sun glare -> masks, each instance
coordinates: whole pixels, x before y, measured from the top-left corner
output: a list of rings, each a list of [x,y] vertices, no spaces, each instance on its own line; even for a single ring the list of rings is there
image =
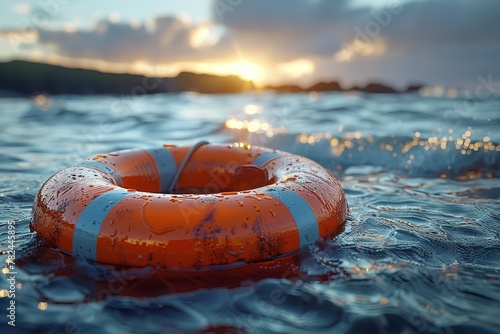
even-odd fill
[[[257,85],[263,84],[265,77],[265,72],[262,66],[245,60],[240,60],[235,62],[221,63],[200,63],[192,64],[190,67],[200,73],[205,73],[219,75],[234,75],[238,76],[242,79],[250,81]]]
[[[213,46],[218,42],[219,38],[214,32],[209,25],[201,25],[191,33],[189,43],[194,48],[199,48]]]
[[[235,74],[239,76],[243,79],[252,81],[255,83],[261,83],[264,77],[264,72],[262,67],[254,63],[243,60],[234,63],[230,63],[226,64],[229,74]]]
[[[306,59],[298,59],[289,62],[278,64],[277,68],[279,72],[293,78],[298,78],[313,73],[315,69],[315,65],[310,61]]]

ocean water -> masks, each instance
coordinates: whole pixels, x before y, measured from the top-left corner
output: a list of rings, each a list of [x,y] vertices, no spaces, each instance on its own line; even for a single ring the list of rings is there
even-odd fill
[[[0,333],[422,333],[500,333],[500,98],[453,90],[434,90],[402,95],[377,95],[354,93],[277,94],[269,92],[231,95],[204,95],[191,93],[139,96],[38,96],[31,98],[0,98],[0,264]],[[30,214],[35,194],[44,181],[61,168],[96,154],[131,148],[160,146],[165,143],[191,145],[201,140],[219,143],[241,142],[280,149],[310,158],[327,168],[342,183],[350,208],[349,218],[339,234],[293,254],[270,262],[210,269],[176,270],[153,268],[122,268],[85,261],[44,246],[29,229]],[[10,262],[8,250],[15,250],[15,260]],[[9,325],[12,313],[15,317],[15,328]]]

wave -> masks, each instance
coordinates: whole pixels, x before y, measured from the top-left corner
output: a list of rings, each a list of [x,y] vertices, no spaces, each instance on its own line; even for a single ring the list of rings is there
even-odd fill
[[[326,133],[303,134],[277,134],[269,138],[262,134],[243,136],[250,144],[268,146],[312,159],[333,171],[350,174],[365,174],[369,171],[375,172],[382,170],[398,171],[404,174],[417,177],[437,177],[460,178],[491,177],[500,177],[500,145],[489,141],[480,140],[476,141],[461,138],[451,141],[447,139],[434,137],[423,139],[418,137],[400,136],[392,136],[378,137],[368,136],[356,138],[352,136],[338,137]]]

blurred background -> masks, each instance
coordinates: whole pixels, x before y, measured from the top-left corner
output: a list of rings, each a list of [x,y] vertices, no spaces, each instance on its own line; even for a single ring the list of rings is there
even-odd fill
[[[174,76],[183,71],[221,75],[234,74],[245,80],[251,80],[256,86],[296,84],[306,87],[322,81],[338,81],[342,87],[363,86],[375,80],[402,89],[412,84],[439,85],[450,87],[476,87],[478,75],[499,77],[500,41],[500,2],[493,0],[472,1],[468,0],[345,0],[333,1],[311,0],[207,0],[127,2],[116,1],[28,0],[24,1],[2,1],[0,13],[0,57],[1,61],[22,60],[119,73],[131,73],[149,76]]]

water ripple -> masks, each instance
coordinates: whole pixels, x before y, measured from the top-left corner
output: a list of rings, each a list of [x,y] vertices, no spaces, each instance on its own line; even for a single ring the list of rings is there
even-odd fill
[[[0,262],[7,263],[9,222],[15,222],[17,279],[19,284],[16,296],[20,332],[118,333],[213,333],[229,332],[242,333],[424,333],[499,332],[500,318],[496,315],[500,301],[499,259],[500,255],[500,135],[498,131],[498,98],[479,101],[469,118],[450,112],[465,99],[422,97],[416,94],[387,95],[320,93],[313,99],[307,94],[271,94],[206,95],[183,93],[140,97],[96,96],[64,96],[29,99],[0,99],[0,123],[4,126],[0,138]],[[239,264],[215,270],[177,270],[153,268],[122,268],[81,260],[41,244],[29,229],[31,207],[37,190],[48,177],[59,169],[95,154],[131,148],[158,146],[167,143],[191,145],[202,138],[215,143],[239,142],[272,147],[305,156],[321,164],[342,181],[350,208],[350,215],[341,233],[302,249],[299,253],[267,263]],[[5,291],[7,275],[0,275],[0,290]],[[0,306],[5,310],[9,298],[0,298]]]

